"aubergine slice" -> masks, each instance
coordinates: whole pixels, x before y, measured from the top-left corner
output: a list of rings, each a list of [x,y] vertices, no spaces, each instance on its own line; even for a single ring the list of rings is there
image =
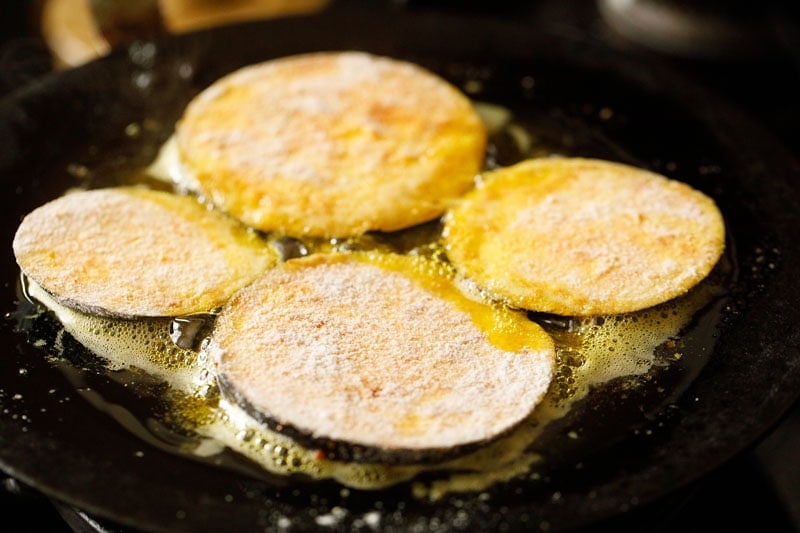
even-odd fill
[[[725,249],[725,226],[723,216],[711,198],[683,183],[637,167],[602,160],[579,158],[539,158],[486,172],[480,186],[466,195],[445,217],[444,237],[449,258],[462,275],[470,279],[488,293],[514,307],[568,316],[585,316],[619,314],[645,309],[685,294],[710,273]]]
[[[471,189],[484,161],[487,132],[471,101],[462,92],[437,75],[411,63],[356,51],[310,53],[280,58],[248,66],[219,79],[190,102],[176,128],[175,142],[187,183],[220,208],[253,228],[280,235],[335,238],[357,236],[371,230],[394,231],[439,218],[453,199]]]
[[[548,388],[553,373],[554,345],[550,337],[526,316],[502,306],[485,304],[465,296],[455,285],[450,269],[443,264],[419,257],[372,253],[322,254],[286,261],[236,294],[221,311],[206,350],[216,365],[221,391],[259,421],[336,460],[397,464],[435,461],[469,451],[508,432],[529,416]]]
[[[277,261],[277,252],[254,233],[229,217],[208,208],[192,197],[135,187],[119,187],[70,193],[37,208],[23,219],[14,237],[13,250],[22,272],[66,306],[96,315],[129,318],[138,317],[174,316],[207,311],[220,306],[239,289],[257,277]]]

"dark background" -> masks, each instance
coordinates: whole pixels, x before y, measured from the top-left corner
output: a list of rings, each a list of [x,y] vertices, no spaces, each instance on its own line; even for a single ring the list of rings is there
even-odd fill
[[[800,160],[800,18],[797,7],[790,9],[777,2],[654,0],[637,2],[644,7],[651,5],[684,18],[699,15],[718,19],[740,33],[741,39],[714,38],[712,25],[704,32],[715,46],[705,43],[693,49],[689,43],[666,52],[630,33],[624,35],[603,17],[597,4],[588,0],[531,0],[525,3],[502,0],[493,2],[421,1],[408,0],[407,9],[474,10],[489,16],[513,17],[524,22],[525,17],[545,18],[556,28],[565,32],[580,32],[601,44],[679,71],[756,118]],[[776,428],[766,434],[762,441],[702,479],[654,503],[598,526],[633,531],[693,531],[754,529],[760,531],[787,532],[800,531],[800,405],[796,405]],[[38,35],[35,1],[5,0],[0,25],[0,97],[51,71],[50,54]],[[6,531],[122,531],[112,524],[90,525],[81,515],[0,473],[0,510]]]

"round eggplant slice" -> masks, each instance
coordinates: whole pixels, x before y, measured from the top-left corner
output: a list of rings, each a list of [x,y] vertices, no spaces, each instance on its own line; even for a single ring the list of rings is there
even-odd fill
[[[468,98],[443,79],[411,63],[358,52],[331,52],[291,56],[246,67],[215,82],[189,104],[176,129],[178,155],[187,175],[184,180],[224,210],[256,229],[293,236],[340,237],[359,235],[370,230],[393,231],[434,219],[442,215],[452,200],[470,189],[483,163],[487,132]]]
[[[329,458],[352,461],[406,463],[436,460],[468,451],[503,434],[529,416],[550,385],[554,362],[554,343],[547,334],[523,314],[470,299],[455,286],[447,266],[426,259],[388,254],[330,254],[290,260],[270,271],[234,296],[221,312],[207,350],[218,367],[221,389],[256,419],[310,447],[323,450]]]
[[[13,249],[19,266],[24,273],[63,304],[93,314],[122,317],[174,316],[207,311],[220,306],[233,294],[276,262],[278,254],[255,234],[221,213],[211,210],[191,197],[140,188],[119,187],[70,193],[40,207],[24,217],[14,238]]]
[[[596,315],[625,313],[650,307],[682,295],[709,274],[723,252],[725,239],[724,220],[713,200],[686,184],[637,168],[598,159],[534,159],[486,173],[484,181],[446,215],[444,232],[447,254],[460,273],[488,292],[515,307],[564,315]]]

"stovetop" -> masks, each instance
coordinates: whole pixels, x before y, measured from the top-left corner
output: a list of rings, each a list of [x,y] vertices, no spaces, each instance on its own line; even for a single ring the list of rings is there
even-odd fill
[[[552,24],[570,32],[583,32],[587,37],[652,62],[666,65],[697,81],[757,118],[788,148],[800,159],[800,137],[795,130],[800,117],[800,17],[796,11],[779,11],[767,1],[768,22],[760,26],[768,45],[745,53],[740,50],[720,50],[715,54],[694,54],[681,50],[661,51],[613,21],[602,18],[601,9],[637,2],[540,0],[530,2],[524,16],[549,17]],[[654,503],[615,518],[601,526],[626,531],[700,531],[751,528],[763,531],[800,531],[800,404],[796,404],[779,425],[757,445],[693,484]],[[9,477],[0,476],[0,508],[8,531],[120,531],[124,529],[102,521],[92,524],[75,510],[64,507]],[[36,35],[36,23],[29,18],[27,1],[5,2],[0,39],[0,97],[45,73],[50,69],[48,52]],[[410,0],[410,8],[466,9],[475,4],[484,12],[503,15],[512,3],[500,2],[491,8],[483,4]],[[745,24],[752,23],[745,12],[731,12],[740,18],[728,19]],[[640,4],[668,4],[663,2],[640,2]],[[521,12],[515,8],[512,16],[519,17]],[[675,6],[687,4],[676,0]]]

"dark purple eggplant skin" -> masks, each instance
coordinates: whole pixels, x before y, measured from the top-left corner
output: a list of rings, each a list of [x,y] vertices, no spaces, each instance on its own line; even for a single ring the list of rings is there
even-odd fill
[[[275,431],[286,435],[308,449],[321,451],[325,458],[333,461],[363,463],[373,463],[393,465],[428,464],[438,463],[465,455],[489,443],[499,439],[513,431],[513,427],[491,439],[472,442],[446,447],[434,447],[421,449],[401,448],[383,448],[317,436],[311,432],[279,420],[255,406],[238,390],[233,382],[225,374],[221,374],[217,380],[221,394],[231,399],[255,420]]]

